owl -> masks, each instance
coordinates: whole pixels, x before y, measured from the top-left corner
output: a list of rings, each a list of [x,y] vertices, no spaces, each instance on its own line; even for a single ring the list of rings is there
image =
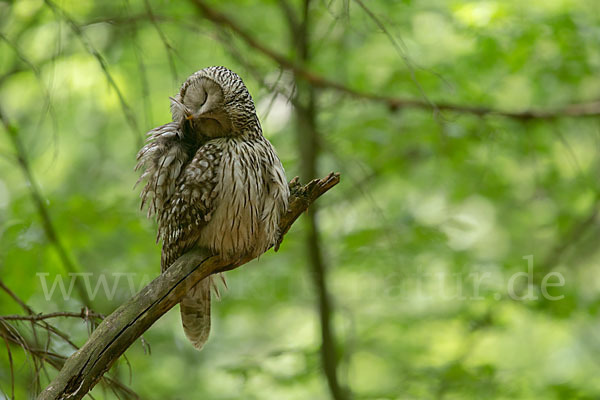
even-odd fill
[[[148,141],[138,153],[136,170],[141,168],[143,172],[138,182],[145,182],[141,195],[141,208],[147,207],[148,217],[156,216],[158,227],[157,242],[162,240],[161,268],[163,272],[181,255],[196,247],[206,248],[227,261],[234,262],[244,256],[258,256],[277,242],[279,219],[288,206],[289,191],[283,167],[273,147],[263,135],[252,98],[241,78],[225,67],[215,66],[198,71],[187,79],[171,102],[172,121],[148,132]],[[208,277],[196,284],[181,301],[180,308],[184,332],[195,348],[201,349],[209,336],[212,277]]]

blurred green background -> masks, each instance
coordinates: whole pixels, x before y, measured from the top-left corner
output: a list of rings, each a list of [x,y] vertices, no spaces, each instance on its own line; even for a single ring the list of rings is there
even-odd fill
[[[600,292],[599,211],[600,87],[600,2],[593,0],[485,0],[177,1],[157,0],[65,1],[20,0],[0,2],[0,105],[6,126],[0,134],[0,279],[36,312],[79,311],[83,304],[77,288],[64,300],[57,285],[52,296],[45,296],[43,287],[63,278],[67,290],[71,277],[65,267],[88,274],[91,290],[104,278],[108,284],[89,294],[94,312],[108,314],[159,273],[160,247],[154,243],[156,226],[139,209],[135,156],[147,130],[170,121],[169,100],[190,73],[211,65],[225,65],[242,76],[254,98],[266,137],[274,144],[290,178],[303,173],[302,132],[297,132],[295,105],[314,95],[314,119],[318,141],[317,176],[339,170],[343,181],[318,201],[319,244],[326,271],[339,380],[350,399],[600,399]],[[271,252],[226,276],[229,288],[213,306],[213,329],[207,346],[198,354],[184,338],[176,308],[144,334],[152,354],[138,341],[109,373],[145,399],[318,399],[331,397],[320,361],[321,327],[306,241],[308,225],[297,221],[277,254]],[[51,367],[36,373],[37,358],[12,343],[0,349],[0,398],[12,398],[12,374],[16,399],[32,398],[57,372]],[[57,355],[68,356],[74,349],[54,334],[49,345],[40,322],[36,339],[29,322],[3,321],[4,328]],[[46,320],[66,333],[76,345],[84,344],[91,326],[77,317]],[[4,291],[0,291],[0,315],[25,314],[22,308]],[[92,393],[94,399],[128,398],[100,384]],[[294,66],[354,91],[327,86],[290,69]],[[517,115],[475,114],[451,106],[484,107]],[[301,54],[297,31],[306,17],[307,54]],[[225,14],[236,26],[227,26],[208,17],[207,9]],[[527,110],[547,110],[554,118],[521,118]],[[388,98],[415,99],[419,106],[395,106]],[[39,210],[45,209],[58,239],[52,238]],[[252,45],[252,41],[277,53],[274,57]],[[39,205],[31,196],[37,189]]]

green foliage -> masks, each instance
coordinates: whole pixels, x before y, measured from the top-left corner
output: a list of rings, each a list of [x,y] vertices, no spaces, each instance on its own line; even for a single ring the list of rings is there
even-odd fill
[[[590,399],[600,397],[598,320],[600,299],[598,225],[600,197],[598,117],[526,120],[409,108],[392,110],[379,102],[324,88],[318,90],[318,126],[322,147],[320,172],[341,171],[342,183],[321,199],[318,215],[335,313],[334,321],[341,354],[340,377],[357,398],[374,399]],[[299,153],[286,94],[292,91],[294,75],[229,31],[205,18],[190,1],[130,0],[100,2],[24,0],[0,3],[0,108],[15,126],[59,238],[80,272],[91,273],[92,290],[103,275],[110,290],[116,281],[114,297],[101,288],[92,300],[94,310],[105,315],[159,273],[159,246],[155,245],[155,224],[139,210],[133,165],[145,131],[170,120],[168,99],[191,72],[212,65],[225,65],[241,74],[254,97],[265,132],[278,151],[290,178],[299,174]],[[488,0],[362,1],[394,38],[395,45],[356,1],[312,1],[310,8],[310,58],[306,70],[363,93],[513,111],[563,109],[567,105],[600,100],[600,2],[580,0]],[[302,223],[290,231],[278,254],[271,253],[227,275],[229,288],[214,305],[212,338],[200,354],[185,341],[177,310],[171,311],[144,335],[152,350],[150,355],[137,343],[111,372],[144,398],[285,399],[327,398],[328,392],[319,363],[319,319],[309,273]],[[70,282],[62,261],[46,232],[8,134],[0,133],[0,275],[3,282],[37,312],[79,311],[82,305],[76,292],[66,300],[57,291],[47,299],[39,273],[47,273],[48,286],[58,276]],[[207,5],[228,15],[258,42],[291,60],[297,60],[285,15],[278,1],[214,1]],[[32,360],[11,344],[17,399],[32,398]],[[80,345],[87,339],[87,326],[79,319],[51,320]],[[11,372],[7,352],[0,353],[0,398],[11,398]],[[2,291],[0,309],[2,315],[24,312]],[[95,399],[116,398],[111,391],[98,387],[92,392]],[[55,340],[51,350],[66,356],[73,350]],[[529,255],[533,257],[531,288],[527,276]],[[565,285],[542,288],[543,282],[558,283],[559,273]],[[12,323],[25,335],[30,324]],[[301,2],[289,1],[300,18]],[[55,372],[40,376],[43,386]]]

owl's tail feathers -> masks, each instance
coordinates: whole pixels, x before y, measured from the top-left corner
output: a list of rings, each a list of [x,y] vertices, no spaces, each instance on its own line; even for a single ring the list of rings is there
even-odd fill
[[[196,349],[201,350],[208,339],[211,325],[211,291],[212,283],[211,277],[207,277],[195,285],[186,295],[180,303],[180,309],[184,333]]]

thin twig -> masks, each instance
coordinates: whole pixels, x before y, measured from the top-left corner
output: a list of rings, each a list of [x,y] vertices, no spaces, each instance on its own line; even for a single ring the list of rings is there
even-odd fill
[[[51,217],[40,189],[34,177],[30,167],[26,152],[19,136],[18,128],[8,120],[2,109],[0,107],[0,121],[3,125],[7,134],[13,145],[16,152],[18,164],[24,175],[29,187],[31,196],[39,214],[42,220],[42,225],[47,238],[56,250],[64,268],[67,273],[74,273],[79,270],[68,253],[52,221]],[[83,285],[78,279],[75,284],[83,303],[86,307],[91,308],[91,302]]]
[[[131,18],[128,23],[124,25],[127,32],[130,33],[133,51],[137,64],[139,76],[145,121],[146,126],[152,126],[152,112],[150,90],[150,84],[148,77],[146,66],[144,62],[144,58],[142,54],[142,50],[138,38],[138,29],[137,24],[138,20],[135,18]],[[130,7],[130,2],[126,0],[126,9],[129,15]],[[154,18],[156,21],[156,16]]]
[[[2,280],[0,280],[0,288],[6,292],[17,304],[27,312],[30,314],[34,314],[33,310],[14,293],[11,289],[6,286]]]
[[[8,357],[10,369],[11,383],[11,399],[13,400],[15,399],[14,395],[15,391],[15,382],[14,371],[12,354],[8,340],[4,335],[0,335],[3,339],[6,346]]]
[[[360,0],[354,0],[360,7],[373,21],[386,36],[405,64],[408,69],[411,79],[417,88],[422,97],[429,105],[437,115],[439,111],[436,105],[429,99],[422,86],[418,81],[415,72],[412,62],[406,54],[406,50],[399,44],[403,41],[398,42],[394,36],[386,27],[380,19]]]
[[[62,17],[90,54],[96,59],[102,70],[109,84],[117,94],[123,112],[126,120],[131,129],[138,146],[139,146],[143,143],[142,136],[138,127],[136,118],[132,110],[126,101],[124,96],[109,70],[108,65],[98,50],[94,47],[92,43],[87,37],[81,28],[67,12],[51,0],[43,0],[54,13],[58,17]]]
[[[0,38],[6,42],[13,50],[17,56],[34,74],[36,79],[39,83],[41,89],[45,104],[43,105],[43,109],[48,111],[51,119],[52,129],[52,136],[54,141],[55,157],[57,153],[58,143],[58,120],[52,102],[50,90],[46,87],[40,70],[21,50],[17,44],[10,40],[7,36],[0,32]],[[41,124],[43,119],[39,120]],[[46,114],[44,113],[42,117]]]
[[[4,84],[8,79],[17,74],[23,72],[28,71],[32,71],[35,75],[35,72],[27,62],[22,62],[24,63],[19,63],[8,70],[4,74],[0,76],[0,86]],[[62,57],[66,57],[72,54],[58,53],[54,53],[49,57],[42,60],[38,61],[36,67],[38,70],[42,67],[49,63],[53,63]]]
[[[151,23],[155,29],[164,46],[174,82],[177,82],[177,72],[176,67],[173,56],[175,50],[170,43],[168,39],[160,27],[157,19],[152,10],[149,0],[144,0],[144,4],[149,18]]]
[[[45,314],[21,315],[0,315],[0,319],[6,320],[8,321],[12,320],[17,321],[39,321],[52,318],[64,317],[77,318],[85,320],[92,318],[98,319],[102,319],[105,317],[103,315],[88,310],[84,308],[80,313],[72,312],[57,312]]]

